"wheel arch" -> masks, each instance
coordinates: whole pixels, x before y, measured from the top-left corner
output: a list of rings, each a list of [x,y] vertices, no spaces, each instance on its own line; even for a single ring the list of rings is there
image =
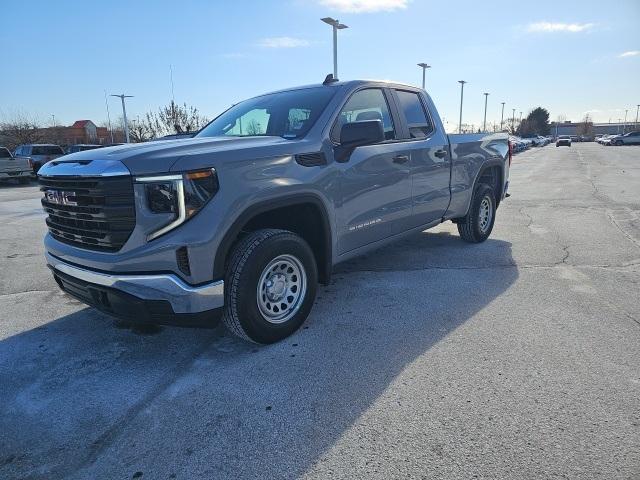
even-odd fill
[[[504,160],[495,158],[489,160],[482,165],[476,176],[473,187],[473,193],[480,183],[488,183],[494,190],[496,202],[496,208],[498,207],[502,199],[504,186],[504,177],[505,173]],[[474,195],[472,194],[468,209],[471,208],[471,203]]]
[[[332,270],[332,234],[330,218],[324,202],[319,196],[309,193],[289,195],[270,200],[265,200],[252,205],[245,209],[237,218],[225,234],[217,249],[214,261],[214,278],[224,278],[229,258],[232,250],[238,241],[248,232],[263,228],[279,228],[289,230],[301,236],[310,246],[315,256],[318,269],[319,283],[326,285],[330,282]]]

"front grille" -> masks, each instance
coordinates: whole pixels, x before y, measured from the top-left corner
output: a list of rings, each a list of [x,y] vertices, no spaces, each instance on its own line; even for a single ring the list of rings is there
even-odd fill
[[[51,191],[48,199],[46,194],[40,202],[48,215],[46,222],[52,236],[61,242],[92,250],[114,252],[120,250],[129,237],[135,226],[135,210],[132,178],[128,176],[106,177],[40,177],[40,190],[44,192]],[[52,201],[51,197],[56,197],[58,192],[66,192],[58,196],[58,201]]]

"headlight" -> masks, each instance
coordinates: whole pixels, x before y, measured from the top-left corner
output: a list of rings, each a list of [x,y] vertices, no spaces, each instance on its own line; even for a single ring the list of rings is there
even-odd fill
[[[137,177],[135,182],[145,184],[145,195],[147,206],[151,212],[161,214],[171,214],[169,222],[159,229],[148,235],[147,240],[152,240],[175,228],[198,213],[210,199],[214,196],[218,189],[218,182],[215,169],[210,169],[187,172],[177,175]]]

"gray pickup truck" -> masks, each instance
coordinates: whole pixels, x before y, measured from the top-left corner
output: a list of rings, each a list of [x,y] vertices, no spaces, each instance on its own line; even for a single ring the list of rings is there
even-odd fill
[[[24,184],[29,183],[32,175],[32,168],[28,161],[23,159],[18,159],[13,156],[8,149],[4,147],[0,147],[0,181],[13,179],[17,179],[19,182]]]
[[[45,239],[46,259],[58,284],[66,292],[108,314],[134,322],[186,325],[214,324],[220,317],[233,334],[258,343],[271,343],[287,337],[299,328],[312,310],[318,283],[328,284],[334,265],[407,235],[450,220],[456,223],[463,240],[482,243],[492,231],[497,208],[506,195],[511,157],[507,134],[447,135],[428,93],[408,85],[375,81],[338,82],[328,77],[323,84],[288,89],[256,97],[231,106],[192,138],[122,146],[76,153],[43,165],[39,175],[49,231]]]

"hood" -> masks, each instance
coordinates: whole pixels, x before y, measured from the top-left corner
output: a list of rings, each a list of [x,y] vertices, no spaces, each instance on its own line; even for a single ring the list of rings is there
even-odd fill
[[[291,153],[295,144],[300,142],[296,140],[288,140],[278,137],[255,136],[257,137],[203,137],[186,139],[157,141],[135,144],[129,144],[79,152],[62,157],[56,162],[79,162],[97,160],[119,161],[125,165],[133,175],[165,173],[174,170],[185,170],[191,168],[190,164],[195,163],[189,160],[196,159],[199,164],[192,168],[202,168],[205,160],[207,165],[216,166],[217,162],[228,159],[239,160]]]

